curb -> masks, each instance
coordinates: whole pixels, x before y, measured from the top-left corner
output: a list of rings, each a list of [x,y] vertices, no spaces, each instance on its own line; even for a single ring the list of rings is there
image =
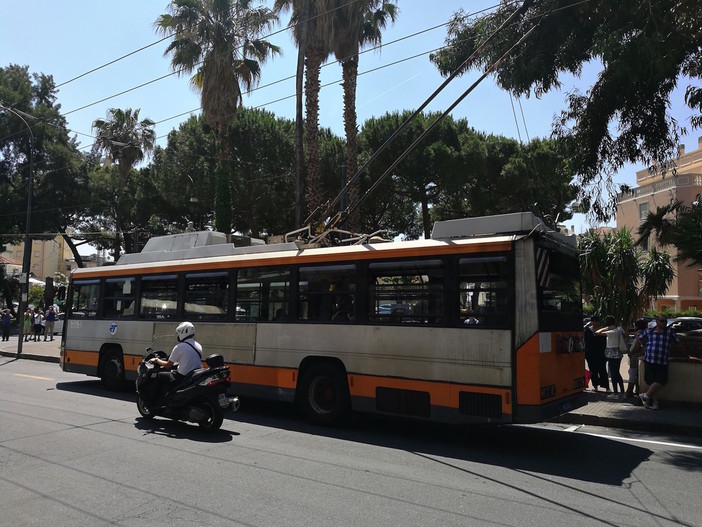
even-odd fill
[[[639,421],[635,420],[583,414],[564,414],[551,420],[558,423],[586,425],[629,430],[633,431],[661,433],[691,436],[699,436],[702,430],[699,426],[690,426],[681,424],[667,423],[660,423],[648,421]]]
[[[59,363],[59,357],[27,353],[23,353],[18,357],[16,352],[0,351],[0,356],[9,357],[19,359],[33,360],[54,363]]]

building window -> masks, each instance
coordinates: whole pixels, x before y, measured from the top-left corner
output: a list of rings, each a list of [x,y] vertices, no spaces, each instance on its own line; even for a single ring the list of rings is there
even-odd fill
[[[639,212],[639,223],[644,222],[649,214],[649,203],[648,202],[644,203],[640,203],[638,206]],[[646,252],[649,250],[649,242],[648,238],[641,243],[641,249]]]
[[[649,213],[649,204],[650,203],[646,202],[638,205],[639,213],[639,220],[642,221],[646,220],[647,217]]]

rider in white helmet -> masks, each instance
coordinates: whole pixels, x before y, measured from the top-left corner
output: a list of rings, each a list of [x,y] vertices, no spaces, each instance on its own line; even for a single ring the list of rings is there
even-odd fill
[[[159,373],[159,383],[164,382],[174,383],[195,369],[202,367],[202,346],[194,339],[195,333],[195,329],[193,324],[189,322],[183,322],[176,329],[178,344],[174,347],[168,360],[153,358],[151,362],[164,368],[169,371]]]

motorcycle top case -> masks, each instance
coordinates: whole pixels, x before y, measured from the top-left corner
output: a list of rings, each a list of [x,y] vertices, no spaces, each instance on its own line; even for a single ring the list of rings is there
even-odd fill
[[[205,360],[206,364],[211,368],[221,367],[225,365],[224,364],[223,356],[219,354],[213,354],[205,358]]]

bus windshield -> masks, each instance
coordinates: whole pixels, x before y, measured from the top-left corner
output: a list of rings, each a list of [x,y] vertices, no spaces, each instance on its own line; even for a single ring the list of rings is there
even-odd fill
[[[582,328],[582,311],[580,273],[577,256],[550,249],[538,247],[536,252],[537,256],[537,283],[540,326],[541,330],[573,330]]]

